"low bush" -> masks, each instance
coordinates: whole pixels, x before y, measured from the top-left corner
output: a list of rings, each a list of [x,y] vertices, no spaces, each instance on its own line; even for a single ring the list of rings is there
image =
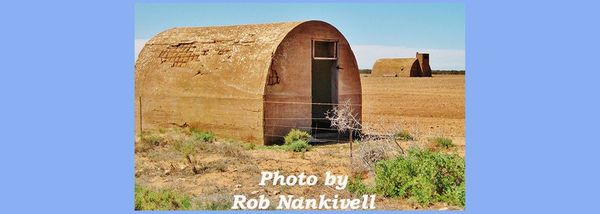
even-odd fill
[[[397,197],[408,198],[416,202],[421,205],[429,205],[435,202],[445,202],[451,205],[464,206],[465,202],[465,193],[464,189],[465,181],[465,164],[464,159],[457,155],[451,154],[446,154],[418,148],[411,148],[406,155],[399,156],[395,159],[381,161],[377,163],[375,171],[376,180],[375,188],[378,193],[387,197]]]
[[[185,140],[179,141],[173,144],[173,149],[174,149],[179,152],[183,154],[182,155],[186,157],[195,153],[196,149],[201,149],[206,146],[202,144],[204,143],[200,143],[200,142],[188,139],[189,140]]]
[[[290,144],[296,141],[302,141],[309,142],[310,138],[311,140],[311,135],[307,132],[300,130],[296,129],[292,129],[284,138],[285,144]]]
[[[384,159],[385,155],[385,151],[383,147],[371,142],[362,142],[358,144],[358,157],[363,166],[369,171],[372,172],[372,171],[374,167],[377,162]]]
[[[232,204],[232,199],[230,194],[226,193],[218,192],[219,193],[205,194],[199,197],[195,198],[195,201],[197,201],[198,206],[197,208],[201,210],[227,210],[231,208]]]
[[[163,138],[159,135],[151,133],[146,133],[141,135],[141,141],[146,144],[149,144],[155,146],[159,146],[163,140]]]
[[[231,203],[210,202],[209,202],[201,205],[200,208],[202,210],[227,210],[231,208]]]
[[[135,210],[187,210],[192,209],[192,203],[190,198],[179,194],[170,190],[163,189],[158,191],[154,191],[144,188],[140,186],[136,185],[135,188]]]
[[[226,172],[227,170],[228,162],[223,160],[215,160],[217,161],[207,162],[209,163],[203,162],[197,162],[194,166],[196,171],[192,170],[195,174],[199,174],[211,172]]]
[[[194,140],[188,139],[189,140],[179,141],[173,145],[173,147],[176,151],[180,152],[187,161],[190,166],[194,174],[199,174],[200,172],[196,165],[196,160],[194,159],[194,155],[196,152],[197,148],[206,146],[206,144]]]
[[[447,193],[441,196],[441,201],[445,201],[449,204],[459,205],[463,207],[465,206],[465,183],[463,183],[459,186],[455,186],[449,189]]]
[[[144,152],[156,147],[161,146],[159,145],[163,144],[164,139],[160,135],[152,133],[144,133],[140,135],[140,140],[135,146],[135,151],[138,152]]]
[[[361,195],[370,194],[374,192],[374,191],[373,187],[369,186],[368,186],[365,184],[363,182],[360,178],[356,177],[352,179],[349,181],[347,188],[348,191],[356,194],[357,195]]]
[[[255,150],[257,146],[255,145],[257,144],[251,143],[245,143],[243,147],[245,148],[243,149],[250,150]]]
[[[416,139],[407,131],[402,131],[395,134],[394,135],[395,139],[401,141],[412,141]]]
[[[309,150],[310,150],[311,146],[307,141],[300,140],[296,140],[288,144],[284,145],[284,150],[288,151],[299,152],[305,152]]]
[[[311,135],[307,132],[296,129],[292,129],[284,138],[285,144],[281,146],[276,146],[272,148],[281,148],[286,151],[300,152],[304,152],[308,151],[311,147],[312,146],[308,143],[311,138]]]
[[[455,145],[453,144],[451,139],[443,137],[435,137],[437,138],[433,138],[429,139],[429,142],[434,145],[433,146],[434,148],[438,148],[447,149],[454,147]]]
[[[135,188],[135,210],[226,210],[231,208],[231,201],[224,196],[220,197],[203,198],[206,199],[201,201],[191,199],[191,198],[167,189],[163,189],[155,191],[136,185]]]
[[[215,152],[217,152],[223,154],[228,157],[241,158],[248,158],[248,154],[244,150],[243,146],[237,143],[229,142],[225,142],[218,144],[213,148]]]
[[[204,131],[196,129],[192,129],[191,132],[191,136],[193,140],[204,142],[211,142],[215,141],[215,136],[213,132],[208,131]]]

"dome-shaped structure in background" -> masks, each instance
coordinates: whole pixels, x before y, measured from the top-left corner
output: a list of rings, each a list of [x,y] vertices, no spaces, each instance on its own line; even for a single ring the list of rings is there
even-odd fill
[[[355,111],[360,115],[361,87],[357,64],[353,53],[346,39],[334,26],[321,21],[299,22],[211,27],[190,27],[170,29],[160,33],[148,41],[140,53],[135,66],[135,106],[136,134],[148,130],[178,126],[189,126],[212,131],[219,136],[235,138],[258,144],[269,144],[279,141],[293,127],[316,133],[319,127],[328,126],[323,114],[336,103],[348,100],[356,107]]]
[[[390,77],[432,77],[431,69],[429,63],[429,53],[420,53],[416,52],[416,58],[388,58],[378,59],[374,64],[371,74],[371,76]]]
[[[420,76],[421,71],[418,60],[415,58],[386,58],[382,59],[378,59],[375,63],[372,70],[371,75],[372,76],[399,77],[416,77]]]

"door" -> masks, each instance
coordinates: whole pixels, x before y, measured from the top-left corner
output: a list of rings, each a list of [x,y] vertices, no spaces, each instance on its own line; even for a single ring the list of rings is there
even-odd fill
[[[325,118],[327,111],[331,110],[337,102],[337,84],[338,80],[337,57],[337,42],[330,40],[315,40],[313,43],[312,72],[311,70],[312,80],[312,84],[311,88],[312,92],[312,119],[313,135],[316,134],[326,132],[336,132],[333,129],[329,120]]]

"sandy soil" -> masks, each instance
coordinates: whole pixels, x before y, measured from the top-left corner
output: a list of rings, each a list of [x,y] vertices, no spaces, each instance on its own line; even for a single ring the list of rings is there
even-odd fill
[[[211,151],[205,150],[198,152],[195,156],[197,164],[204,171],[199,174],[194,174],[184,158],[168,146],[157,148],[147,152],[136,153],[135,176],[136,184],[155,189],[171,189],[192,197],[198,202],[230,202],[233,194],[242,194],[252,198],[263,194],[271,199],[273,204],[279,201],[279,195],[290,195],[303,196],[307,198],[317,198],[322,194],[332,197],[336,194],[341,198],[356,198],[361,197],[345,190],[339,190],[322,185],[322,181],[327,170],[336,175],[352,175],[351,161],[348,155],[350,151],[349,144],[336,144],[317,146],[305,153],[298,153],[269,149],[263,149],[245,150],[242,145],[235,143],[214,142],[214,145],[230,144],[230,149],[238,150],[235,155],[224,155],[218,150]],[[319,184],[309,187],[291,186],[275,186],[269,185],[262,187],[258,185],[261,171],[277,171],[285,175],[297,175],[303,172],[307,175],[317,175],[319,179]],[[377,209],[397,210],[430,209],[438,209],[446,206],[442,204],[436,204],[430,207],[423,208],[404,199],[398,199],[386,198],[377,196],[376,201]],[[358,154],[355,144],[354,157]]]
[[[192,156],[202,173],[194,174],[184,156],[167,143],[151,149],[135,153],[135,184],[154,189],[167,188],[183,193],[200,202],[209,201],[219,202],[231,200],[233,194],[243,194],[251,197],[263,194],[271,198],[272,203],[278,202],[278,195],[290,194],[308,197],[317,197],[321,194],[332,195],[336,194],[350,199],[354,195],[346,190],[338,190],[318,184],[312,187],[258,186],[261,171],[279,171],[285,175],[304,173],[308,175],[315,174],[322,180],[325,172],[329,170],[336,174],[352,175],[353,169],[349,156],[350,144],[335,144],[315,146],[309,152],[297,153],[264,147],[251,148],[242,143],[219,138],[217,142],[209,143]],[[386,124],[401,124],[403,128],[414,134],[419,140],[413,144],[425,143],[429,136],[448,136],[458,145],[457,152],[464,156],[465,92],[464,75],[439,75],[432,78],[398,78],[362,77],[363,97],[363,121],[365,125]],[[403,210],[448,208],[443,204],[436,204],[424,208],[403,199],[382,198],[378,196],[376,201],[377,209],[399,209]]]
[[[365,126],[385,124],[398,124],[405,129],[422,136],[438,136],[451,137],[456,144],[464,145],[465,137],[465,75],[435,75],[431,78],[389,77],[371,77],[367,75],[361,75],[363,95],[363,122]]]

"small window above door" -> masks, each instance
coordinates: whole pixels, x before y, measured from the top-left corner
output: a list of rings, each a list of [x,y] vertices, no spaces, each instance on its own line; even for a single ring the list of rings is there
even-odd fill
[[[313,59],[320,60],[336,60],[337,58],[337,41],[323,40],[313,40]]]

